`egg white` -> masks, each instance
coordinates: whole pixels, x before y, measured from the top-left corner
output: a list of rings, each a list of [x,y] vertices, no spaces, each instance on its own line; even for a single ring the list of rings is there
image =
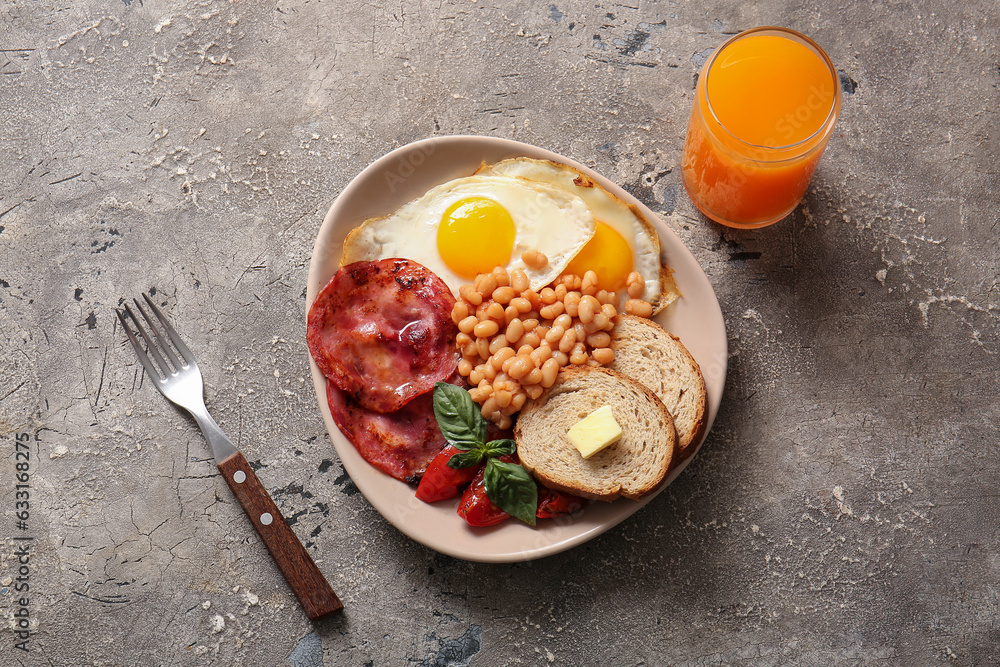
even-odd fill
[[[607,191],[584,174],[568,166],[548,161],[525,158],[512,158],[490,165],[483,165],[476,174],[509,176],[539,183],[554,185],[578,196],[584,201],[596,219],[608,225],[620,234],[630,246],[633,254],[633,269],[645,279],[645,292],[642,298],[654,305],[654,311],[659,312],[680,295],[672,279],[672,271],[661,262],[659,240],[655,228],[638,211]]]
[[[453,180],[436,187],[387,216],[368,220],[352,231],[345,241],[341,264],[396,257],[410,259],[423,265],[441,278],[457,297],[460,285],[473,282],[471,278],[462,277],[449,268],[437,250],[437,233],[443,215],[455,202],[473,197],[482,197],[495,201],[511,215],[516,232],[508,270],[523,269],[527,274],[532,288],[537,290],[557,278],[595,233],[594,217],[588,205],[572,191],[546,183],[504,176],[476,175]],[[536,250],[546,255],[549,261],[545,267],[535,270],[525,265],[520,255],[528,250]]]

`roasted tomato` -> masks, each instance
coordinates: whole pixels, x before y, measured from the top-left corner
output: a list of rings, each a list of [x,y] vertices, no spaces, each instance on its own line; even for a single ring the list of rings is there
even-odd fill
[[[484,481],[484,466],[482,466],[469,486],[464,492],[458,508],[458,514],[466,520],[472,526],[490,526],[498,524],[507,519],[510,515],[494,505],[486,493]],[[510,457],[500,457],[505,460]]]
[[[574,514],[582,509],[584,505],[584,499],[567,493],[557,491],[538,485],[538,507],[536,513],[536,518],[552,518]]]
[[[473,481],[482,465],[459,469],[455,469],[448,466],[448,462],[452,456],[462,451],[450,445],[446,445],[436,457],[431,461],[423,475],[416,491],[416,497],[424,502],[431,503],[452,498],[458,495],[461,488]]]

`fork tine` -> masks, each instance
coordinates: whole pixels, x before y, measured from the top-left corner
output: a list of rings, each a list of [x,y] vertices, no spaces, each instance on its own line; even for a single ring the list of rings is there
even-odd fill
[[[179,335],[159,309],[145,292],[142,296],[161,324],[163,328],[186,363],[193,365],[196,363],[193,355]]]
[[[126,303],[124,307],[134,323],[137,330],[140,335],[145,342],[148,353],[152,355],[161,370],[161,374],[164,379],[168,378],[174,373],[174,369],[171,368],[160,354],[158,349],[128,304]]]
[[[159,351],[163,353],[169,360],[174,370],[179,371],[182,367],[173,351],[167,343],[167,342],[161,334],[160,329],[144,309],[137,299],[133,299],[137,308],[147,323],[158,344]],[[161,324],[164,319],[161,317]]]
[[[116,308],[116,313],[121,324],[137,356],[150,378],[158,382],[162,379],[161,375],[153,364],[149,357],[143,349],[132,329],[129,325],[122,310]],[[134,314],[129,311],[129,315],[135,320]],[[129,309],[126,303],[125,308]],[[142,331],[140,326],[139,330]]]

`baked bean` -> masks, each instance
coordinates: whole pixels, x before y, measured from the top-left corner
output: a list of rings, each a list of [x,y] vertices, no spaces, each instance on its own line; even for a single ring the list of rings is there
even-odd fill
[[[514,394],[512,398],[511,406],[515,412],[520,410],[523,406],[527,399],[527,394],[522,390]]]
[[[489,349],[491,355],[495,354],[501,349],[506,346],[507,342],[505,336],[499,333],[490,340]]]
[[[574,291],[568,292],[563,302],[564,302],[565,313],[571,317],[578,317],[578,306],[580,301],[581,293]]]
[[[469,379],[470,383],[478,385],[483,378],[483,373],[481,367],[477,366],[470,372]]]
[[[594,295],[598,289],[598,276],[593,270],[587,270],[582,279],[580,289],[583,294],[588,295]]]
[[[472,285],[465,284],[459,287],[459,295],[467,302],[473,306],[477,306],[481,304],[483,300],[482,295],[478,293]]]
[[[569,363],[569,359],[568,355],[559,351],[553,352],[553,359],[555,359],[560,367],[564,367]]]
[[[463,319],[469,315],[469,309],[468,304],[463,301],[456,301],[452,311],[452,319],[455,324],[457,324]]]
[[[499,330],[499,326],[496,321],[488,320],[477,322],[474,327],[473,332],[477,338],[488,338],[496,335]]]
[[[495,396],[497,403],[501,410],[508,407],[510,404],[512,399],[512,395],[510,391],[504,390],[500,390],[495,392]]]
[[[524,297],[518,296],[510,300],[510,305],[516,308],[520,314],[524,314],[532,310],[532,307],[530,301]]]
[[[510,285],[515,291],[519,293],[527,289],[531,285],[525,272],[521,269],[514,269],[510,274]]]
[[[581,299],[578,309],[578,316],[581,322],[587,323],[592,321],[595,313],[595,303],[597,303],[599,308],[600,305],[596,298],[591,295],[584,295]]]
[[[512,419],[508,416],[502,416],[496,423],[499,429],[509,429],[513,423]]]
[[[496,320],[504,320],[504,309],[502,305],[494,301],[489,301],[486,310],[487,317]]]
[[[617,315],[617,309],[614,304],[609,304],[602,305],[602,312],[609,320],[613,320]]]
[[[487,311],[493,302],[489,300],[485,300],[480,305],[475,308],[474,315],[477,319],[482,320],[489,319],[489,314],[488,316]]]
[[[534,331],[539,324],[539,320],[536,318],[531,318],[527,319],[523,319],[522,321],[525,331]]]
[[[506,372],[514,379],[519,380],[527,375],[533,369],[534,365],[530,357],[526,356],[516,356]]]
[[[551,345],[555,345],[562,337],[566,330],[562,327],[557,325],[552,327],[551,327],[545,335],[545,340]]]
[[[638,298],[642,297],[645,291],[645,282],[642,277],[638,272],[633,271],[628,276],[626,280],[628,296],[632,298]]]
[[[496,288],[492,293],[492,299],[503,306],[507,304],[518,294],[511,286],[502,286]]]
[[[538,347],[542,340],[537,331],[532,331],[524,334],[518,342],[522,345],[526,344],[534,348]]]
[[[473,365],[471,361],[465,358],[459,361],[457,369],[460,375],[464,377],[468,377],[473,369]]]
[[[587,362],[586,366],[591,367],[597,367],[601,366],[601,364],[593,358],[590,358]]]
[[[518,318],[520,314],[514,306],[508,305],[504,311],[504,319],[505,323],[509,324],[513,319]]]
[[[576,333],[577,340],[581,341],[585,339],[589,333],[586,329],[586,325],[579,322],[576,322],[573,327]]]
[[[599,290],[595,295],[595,296],[602,305],[610,303],[617,303],[618,298],[615,292],[603,290]]]
[[[521,258],[525,265],[532,269],[539,270],[545,267],[548,263],[548,259],[546,255],[536,250],[528,250],[522,253]]]
[[[589,357],[585,351],[574,351],[569,358],[570,363],[574,365],[580,365],[584,364],[588,361]]]
[[[608,333],[602,331],[591,334],[586,339],[586,344],[592,348],[605,348],[609,347],[611,343],[611,339]]]
[[[600,347],[592,351],[592,356],[595,361],[602,365],[606,365],[610,364],[614,361],[615,357],[614,351],[608,347]]]
[[[562,301],[567,295],[569,291],[565,284],[558,284],[554,289],[557,301]]]
[[[491,364],[487,363],[483,365],[483,378],[489,382],[492,383],[495,379],[498,373],[497,369],[495,369]]]
[[[468,334],[470,333],[461,332],[456,335],[456,346],[460,348],[464,347],[468,343],[473,341],[473,338]]]
[[[651,304],[640,299],[631,298],[626,301],[625,308],[626,313],[642,317],[651,317],[653,309]]]
[[[543,376],[541,370],[538,368],[533,368],[521,381],[522,385],[528,386],[537,384],[541,381]]]
[[[563,327],[565,329],[570,328],[573,324],[573,318],[564,312],[555,318],[553,323],[554,325]]]
[[[504,266],[498,266],[493,269],[492,274],[497,282],[497,286],[510,286],[510,279],[509,274]]]
[[[510,343],[517,342],[525,333],[524,325],[520,319],[515,317],[508,322],[505,334],[506,340]]]
[[[473,314],[462,319],[458,324],[459,331],[468,335],[473,333],[475,326],[480,322]]]
[[[541,370],[542,376],[541,385],[546,388],[551,387],[555,380],[559,370],[560,364],[556,358],[550,358],[542,365]]]
[[[603,311],[595,314],[594,319],[591,324],[593,324],[596,330],[604,330],[610,320]]]
[[[496,397],[491,396],[482,403],[481,413],[484,418],[491,418],[492,414],[498,411],[499,407]]]
[[[479,389],[483,392],[484,396],[488,396],[492,394],[493,388],[491,381],[485,378],[484,378],[477,385]]]
[[[486,273],[484,274],[479,274],[475,280],[475,286],[476,290],[484,299],[488,299],[497,288],[499,285],[497,280],[492,273]]]
[[[533,310],[537,310],[542,304],[541,298],[540,294],[530,289],[521,293],[521,297],[527,299],[531,305]]]
[[[491,355],[491,363],[495,369],[501,369],[504,362],[513,357],[515,353],[513,349],[509,347],[504,347]]]
[[[468,392],[473,401],[477,403],[480,403],[486,400],[487,396],[479,387],[469,388]]]
[[[552,288],[546,287],[541,290],[539,294],[542,304],[547,305],[551,305],[557,301],[557,297],[555,292]]]
[[[552,350],[547,344],[545,345],[540,345],[531,352],[530,355],[533,361],[537,367],[541,367],[552,355]]]
[[[477,341],[473,340],[464,346],[461,351],[464,357],[479,357],[479,349]]]
[[[564,309],[564,304],[560,301],[556,301],[553,303],[542,307],[539,312],[542,318],[547,319],[554,319],[560,315]]]
[[[476,349],[480,357],[484,360],[488,359],[490,355],[489,348],[489,343],[490,341],[486,338],[477,338],[475,343]]]
[[[577,341],[576,330],[571,328],[566,330],[559,342],[559,351],[569,354],[574,348]]]

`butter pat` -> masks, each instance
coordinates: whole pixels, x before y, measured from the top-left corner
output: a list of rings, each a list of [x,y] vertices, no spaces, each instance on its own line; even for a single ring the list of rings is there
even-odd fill
[[[585,460],[621,439],[623,432],[615,419],[610,405],[603,405],[568,430],[567,436]]]

